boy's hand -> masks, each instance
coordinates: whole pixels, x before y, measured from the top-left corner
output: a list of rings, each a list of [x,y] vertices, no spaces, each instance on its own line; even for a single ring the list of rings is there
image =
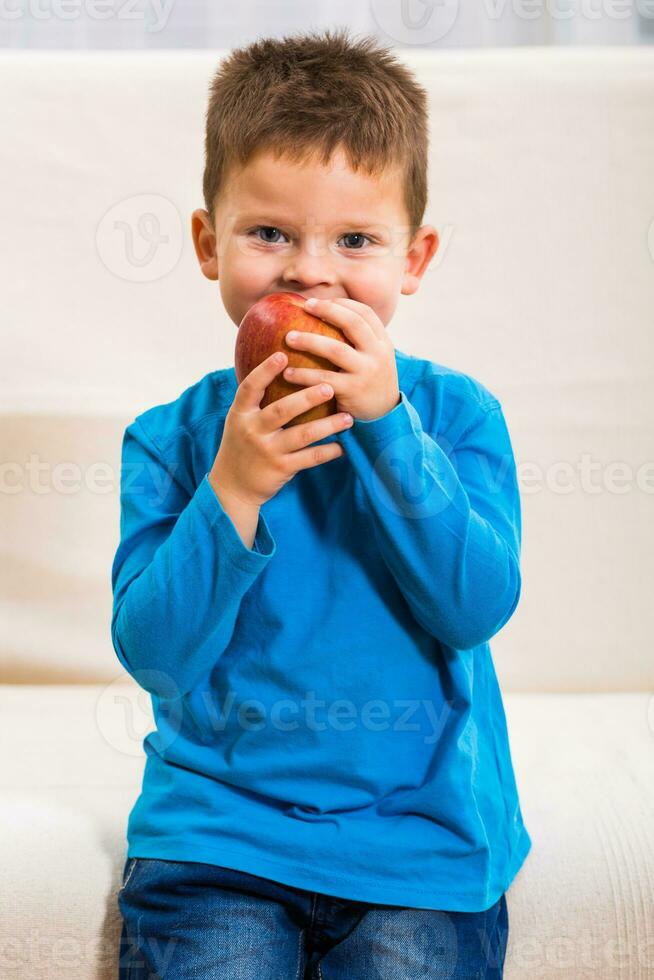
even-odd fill
[[[315,446],[311,444],[348,427],[352,421],[343,418],[343,413],[332,414],[324,418],[283,428],[286,423],[307,410],[332,398],[334,390],[322,391],[321,383],[294,391],[261,409],[260,404],[267,387],[289,362],[287,356],[281,352],[281,362],[274,353],[252,370],[240,383],[226,417],[222,439],[209,475],[213,488],[241,505],[259,507],[277,493],[298,471],[316,466],[344,455],[343,447],[337,442]]]
[[[312,332],[300,332],[294,341],[288,332],[285,336],[286,343],[293,349],[310,352],[325,358],[342,370],[337,371],[303,368],[286,369],[283,376],[293,384],[310,385],[325,381],[332,386],[336,397],[338,411],[348,411],[355,419],[368,421],[386,414],[401,402],[393,342],[375,312],[367,305],[348,298],[340,298],[333,301],[319,300],[314,304],[305,302],[305,310],[340,328],[354,346]]]

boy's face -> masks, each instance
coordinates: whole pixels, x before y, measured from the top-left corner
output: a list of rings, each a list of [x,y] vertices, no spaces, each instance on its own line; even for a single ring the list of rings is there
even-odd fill
[[[193,211],[192,226],[194,246],[204,276],[219,282],[224,307],[237,327],[252,304],[267,294],[286,290],[332,300],[347,296],[371,307],[385,326],[390,322],[400,294],[413,294],[440,241],[434,227],[424,224],[409,243],[409,221],[403,201],[401,174],[397,169],[376,177],[351,170],[341,149],[335,151],[327,167],[317,160],[301,164],[261,151],[242,169],[231,171],[214,211],[215,233],[205,209]]]

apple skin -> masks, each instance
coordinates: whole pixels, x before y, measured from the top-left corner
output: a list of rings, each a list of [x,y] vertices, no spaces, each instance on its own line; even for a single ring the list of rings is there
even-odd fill
[[[285,344],[285,335],[292,330],[316,333],[353,345],[340,329],[313,315],[303,308],[307,298],[291,290],[267,294],[250,307],[239,324],[235,347],[235,371],[238,384],[257,366],[278,350],[287,354],[288,362],[286,366],[311,368],[338,372],[342,370],[326,359],[306,351],[296,350]],[[266,388],[260,407],[264,408],[273,402],[308,385],[297,385],[288,381],[281,371]],[[326,417],[336,413],[336,396],[301,413],[285,424],[284,428]]]

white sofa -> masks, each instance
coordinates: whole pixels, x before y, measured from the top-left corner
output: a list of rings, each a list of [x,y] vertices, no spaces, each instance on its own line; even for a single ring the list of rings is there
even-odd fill
[[[517,612],[491,644],[505,702],[518,787],[533,848],[508,894],[510,925],[506,978],[635,979],[654,976],[654,662],[653,657],[654,427],[654,48],[520,48],[489,51],[401,50],[430,92],[431,110],[430,202],[426,219],[438,228],[443,243],[416,296],[402,297],[390,330],[397,348],[469,372],[499,395],[510,428],[523,491],[523,593]],[[175,397],[211,369],[232,364],[236,329],[220,305],[218,286],[200,276],[190,238],[190,213],[202,204],[203,130],[208,82],[224,51],[92,52],[3,51],[0,55],[0,263],[3,300],[0,417],[3,456],[0,693],[2,748],[0,804],[0,977],[114,978],[120,924],[115,899],[125,857],[127,815],[139,792],[145,734],[151,729],[150,699],[122,669],[111,646],[111,566],[118,540],[120,444],[124,428],[139,411]]]

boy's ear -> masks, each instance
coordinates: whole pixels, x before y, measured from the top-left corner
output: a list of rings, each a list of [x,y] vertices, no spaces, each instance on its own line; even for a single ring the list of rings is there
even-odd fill
[[[418,230],[407,251],[405,271],[401,291],[405,295],[414,294],[418,289],[420,281],[439,245],[439,234],[432,225],[423,225]]]
[[[192,214],[192,237],[195,250],[202,273],[207,278],[214,281],[218,279],[218,268],[216,242],[216,236],[213,224],[208,213],[205,209],[196,209]]]

